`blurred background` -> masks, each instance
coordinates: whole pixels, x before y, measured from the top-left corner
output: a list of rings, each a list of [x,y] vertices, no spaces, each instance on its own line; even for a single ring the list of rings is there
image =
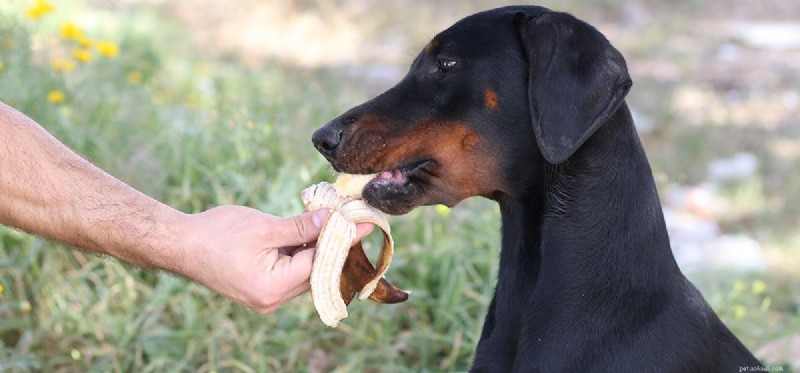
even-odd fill
[[[414,56],[436,33],[468,14],[509,3],[498,1],[285,1],[137,0],[77,1],[11,0],[0,3],[0,99],[37,120],[66,144],[124,181],[185,212],[196,212],[219,204],[240,203],[283,216],[302,212],[298,194],[306,185],[332,178],[330,169],[309,143],[313,130],[349,108],[389,88],[403,76]],[[800,48],[800,2],[769,0],[746,2],[728,1],[561,0],[538,3],[556,10],[567,11],[596,26],[625,55],[635,85],[627,98],[655,173],[677,260],[729,327],[766,363],[785,371],[800,370]],[[452,209],[428,206],[392,220],[398,246],[389,280],[414,292],[407,303],[389,306],[359,301],[349,306],[350,316],[338,329],[328,329],[318,319],[306,294],[274,314],[261,317],[183,279],[126,266],[114,260],[85,254],[0,226],[0,372],[165,372],[407,372],[465,371],[469,366],[494,285],[499,247],[499,212],[492,202],[473,198]]]

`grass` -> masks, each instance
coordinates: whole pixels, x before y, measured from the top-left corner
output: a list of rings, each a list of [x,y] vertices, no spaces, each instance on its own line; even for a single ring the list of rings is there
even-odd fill
[[[499,213],[492,203],[474,198],[452,210],[423,208],[392,221],[399,248],[390,276],[391,281],[414,292],[407,303],[389,306],[360,301],[348,307],[352,316],[337,329],[329,329],[319,322],[307,295],[297,299],[272,315],[259,316],[193,283],[166,274],[143,271],[109,259],[82,253],[0,226],[0,372],[128,372],[275,372],[424,372],[467,370],[493,290],[499,246]],[[183,211],[194,212],[225,203],[249,205],[280,216],[300,213],[299,191],[310,183],[331,177],[326,164],[308,143],[313,129],[375,93],[374,84],[332,67],[309,67],[272,60],[247,61],[193,49],[185,25],[170,21],[169,7],[118,7],[115,12],[73,3],[38,21],[25,18],[23,1],[0,6],[0,99],[34,118],[61,140],[119,178]],[[754,348],[775,337],[796,333],[800,328],[796,297],[799,279],[776,270],[764,275],[705,273],[693,276],[712,305],[748,346]],[[655,100],[641,103],[650,117],[665,121],[667,130],[644,138],[654,152],[654,168],[671,179],[699,174],[690,164],[698,157],[711,157],[715,149],[706,149],[698,139],[724,139],[717,129],[682,126]],[[67,73],[55,72],[49,62],[52,57],[69,55],[75,43],[58,37],[58,26],[71,16],[86,21],[86,35],[116,41],[121,54],[110,59],[97,55]],[[764,224],[765,239],[791,259],[798,240],[787,226],[771,232]],[[746,199],[742,206],[776,191],[774,182],[731,188],[731,199]],[[48,92],[59,90],[66,96],[63,103],[47,102]],[[601,13],[621,7],[617,2],[607,1],[598,6]],[[567,7],[591,9],[589,5],[569,1]],[[663,88],[656,82],[644,82],[643,87]],[[685,147],[675,159],[674,145]],[[794,177],[786,188],[799,188]]]

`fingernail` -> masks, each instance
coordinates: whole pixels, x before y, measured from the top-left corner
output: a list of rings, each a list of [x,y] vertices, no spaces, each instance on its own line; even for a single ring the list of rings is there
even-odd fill
[[[328,210],[326,209],[319,209],[312,214],[312,222],[316,228],[321,228],[328,214]]]

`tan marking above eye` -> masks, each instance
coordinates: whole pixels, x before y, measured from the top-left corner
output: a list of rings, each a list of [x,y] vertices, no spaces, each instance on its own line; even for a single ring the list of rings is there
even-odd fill
[[[496,91],[490,88],[488,88],[484,90],[484,99],[486,107],[492,111],[496,109],[499,103],[498,101],[498,97]]]
[[[425,49],[426,53],[431,53],[438,47],[439,43],[437,40],[432,40],[426,45]]]

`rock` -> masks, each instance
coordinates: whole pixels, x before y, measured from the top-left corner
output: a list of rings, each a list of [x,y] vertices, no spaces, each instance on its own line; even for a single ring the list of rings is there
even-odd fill
[[[749,46],[764,49],[782,50],[787,49],[800,49],[800,23],[786,22],[753,22],[739,24],[736,28],[736,32],[741,40]]]
[[[725,181],[744,180],[754,175],[758,171],[759,160],[753,153],[741,152],[731,157],[712,160],[708,165],[708,176],[710,180],[717,181]]]

